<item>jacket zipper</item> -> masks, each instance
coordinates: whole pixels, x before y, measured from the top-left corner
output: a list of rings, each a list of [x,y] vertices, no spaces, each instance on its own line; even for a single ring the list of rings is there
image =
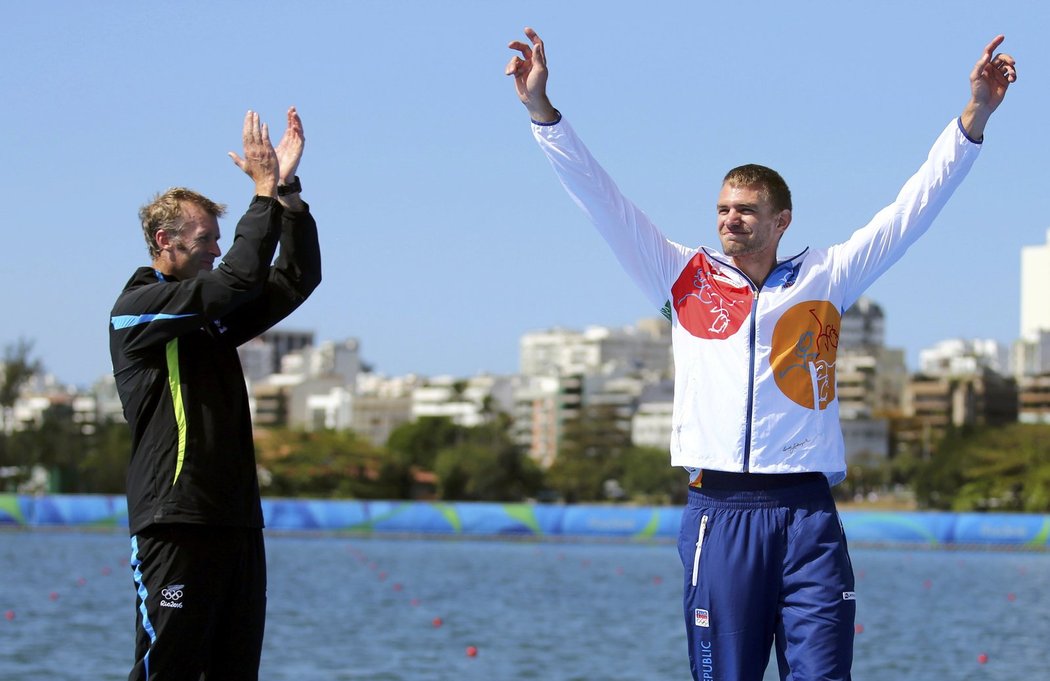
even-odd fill
[[[754,290],[749,336],[749,373],[745,428],[745,438],[743,456],[743,473],[749,473],[754,401],[755,366],[757,331],[757,315],[760,290],[752,285]]]
[[[734,265],[716,258],[712,258],[717,262],[737,272],[751,288],[754,293],[749,330],[749,372],[745,427],[745,437],[742,467],[742,472],[749,473],[753,417],[757,331],[757,322],[758,302],[760,294],[760,287],[755,285],[748,275]],[[766,277],[766,282],[778,270],[785,266],[789,266],[808,251],[808,248],[797,255],[775,264]]]
[[[694,588],[697,584],[699,571],[699,563],[701,555],[703,541],[708,520],[708,515],[703,515],[701,519],[695,551],[694,555],[692,575],[692,585]]]

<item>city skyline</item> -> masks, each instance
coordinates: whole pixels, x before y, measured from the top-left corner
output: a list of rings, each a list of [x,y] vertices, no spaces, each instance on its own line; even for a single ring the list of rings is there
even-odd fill
[[[1040,28],[1050,24],[1050,6],[1025,2],[989,23],[945,0],[899,6],[909,20],[823,0],[801,6],[677,3],[656,7],[585,1],[561,7],[534,8],[469,1],[450,5],[355,3],[294,7],[274,2],[157,6],[121,1],[100,6],[61,2],[9,7],[11,64],[0,80],[18,100],[0,113],[0,122],[10,133],[0,177],[14,193],[4,217],[9,241],[0,260],[0,303],[7,314],[0,343],[29,339],[48,370],[64,382],[84,387],[110,371],[106,323],[113,300],[135,267],[148,263],[135,213],[157,190],[184,183],[230,206],[222,225],[224,249],[250,197],[250,184],[224,154],[239,147],[241,118],[252,107],[279,132],[285,108],[294,103],[304,118],[307,144],[300,175],[321,232],[325,278],[317,292],[282,328],[313,329],[320,339],[359,338],[364,359],[387,375],[514,373],[521,334],[547,328],[622,327],[655,314],[575,206],[567,200],[530,136],[528,120],[502,69],[511,55],[505,44],[533,25],[549,45],[551,97],[623,189],[674,240],[691,245],[715,243],[713,205],[724,170],[749,161],[777,167],[792,186],[796,210],[781,255],[840,242],[891,199],[968,96],[967,73],[995,32],[1017,59],[1019,80],[988,128],[988,141],[972,172],[927,234],[867,294],[887,311],[886,344],[906,349],[909,369],[917,368],[919,350],[949,338],[989,338],[1010,344],[1018,335],[1021,248],[1044,243],[1049,203],[1044,180],[1050,57]],[[274,39],[273,55],[261,59],[244,36]]]
[[[619,326],[588,324],[577,327],[554,326],[524,331],[518,339],[515,348],[515,367],[506,371],[481,370],[470,373],[460,373],[439,370],[431,372],[392,372],[374,364],[367,355],[364,342],[358,336],[334,339],[319,337],[314,330],[278,324],[273,330],[281,335],[312,337],[314,341],[289,352],[296,355],[301,350],[311,350],[346,345],[353,347],[365,369],[360,372],[393,379],[413,376],[425,382],[429,379],[464,379],[486,375],[501,376],[530,375],[536,373],[535,369],[522,366],[523,343],[530,338],[565,334],[586,338],[598,333],[601,337],[607,332],[628,332],[631,336],[653,334],[652,325],[670,325],[664,317],[652,316]],[[1009,360],[1012,356],[1013,349],[1010,343],[1002,343],[992,338],[954,338],[937,339],[929,346],[918,349],[919,361],[906,367],[909,374],[921,374],[927,355],[932,357],[953,349],[957,346],[967,348],[966,352],[990,352],[988,342],[995,343],[1002,358],[994,362],[1004,376],[1010,374]],[[98,381],[111,375],[112,371],[106,371],[82,383],[67,381],[50,369],[47,359],[34,350],[30,358],[41,360],[44,370],[36,378],[41,379],[53,379],[56,386],[69,386],[88,391]],[[881,315],[886,312],[878,302],[865,296],[849,309],[871,306],[878,308]],[[263,379],[281,373],[277,371],[260,373],[256,378]],[[904,350],[886,343],[878,346],[890,351]],[[250,379],[245,357],[243,353],[240,361],[245,365],[246,377]],[[296,366],[294,372],[305,371],[303,367]],[[881,329],[876,333],[880,338],[885,336]],[[665,340],[670,349],[669,333]],[[846,333],[846,328],[841,328],[839,333]],[[249,343],[258,342],[261,338]]]

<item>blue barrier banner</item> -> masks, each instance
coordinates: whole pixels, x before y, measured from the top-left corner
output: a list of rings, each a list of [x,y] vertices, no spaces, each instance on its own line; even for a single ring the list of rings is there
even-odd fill
[[[264,520],[269,530],[366,533],[398,535],[473,536],[556,538],[610,538],[622,540],[676,540],[682,513],[681,507],[653,507],[474,502],[438,502],[375,500],[320,500],[267,498],[262,501]],[[845,511],[840,513],[849,542],[868,544],[908,544],[935,547],[958,545],[1002,545],[1036,549],[1050,549],[1050,515],[928,512],[883,512]],[[0,527],[80,526],[85,527],[127,527],[126,501],[122,495],[71,495],[31,496],[0,493]]]

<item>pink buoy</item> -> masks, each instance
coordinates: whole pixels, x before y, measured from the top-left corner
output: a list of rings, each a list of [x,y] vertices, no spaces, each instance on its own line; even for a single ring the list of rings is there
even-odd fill
[[[861,624],[856,624],[855,627],[855,632],[856,634],[860,634],[864,632],[864,626]]]
[[[5,619],[9,621],[10,621],[14,620],[15,616],[15,612],[12,610],[7,610],[4,614]]]
[[[477,647],[473,646],[468,646],[466,649],[466,653],[468,657],[476,657],[478,653]]]
[[[979,653],[977,660],[979,664],[985,664],[988,662],[988,658],[987,654],[983,653],[981,653],[980,655]]]
[[[57,601],[59,598],[59,594],[56,592],[52,591],[49,595],[49,599],[52,601]]]

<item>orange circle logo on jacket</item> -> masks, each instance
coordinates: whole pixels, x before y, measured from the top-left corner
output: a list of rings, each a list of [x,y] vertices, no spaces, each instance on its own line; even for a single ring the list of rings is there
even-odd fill
[[[782,314],[776,324],[772,338],[770,360],[776,384],[789,399],[806,408],[823,410],[834,400],[836,387],[835,366],[841,321],[841,317],[836,307],[827,301],[807,301],[791,307]]]

